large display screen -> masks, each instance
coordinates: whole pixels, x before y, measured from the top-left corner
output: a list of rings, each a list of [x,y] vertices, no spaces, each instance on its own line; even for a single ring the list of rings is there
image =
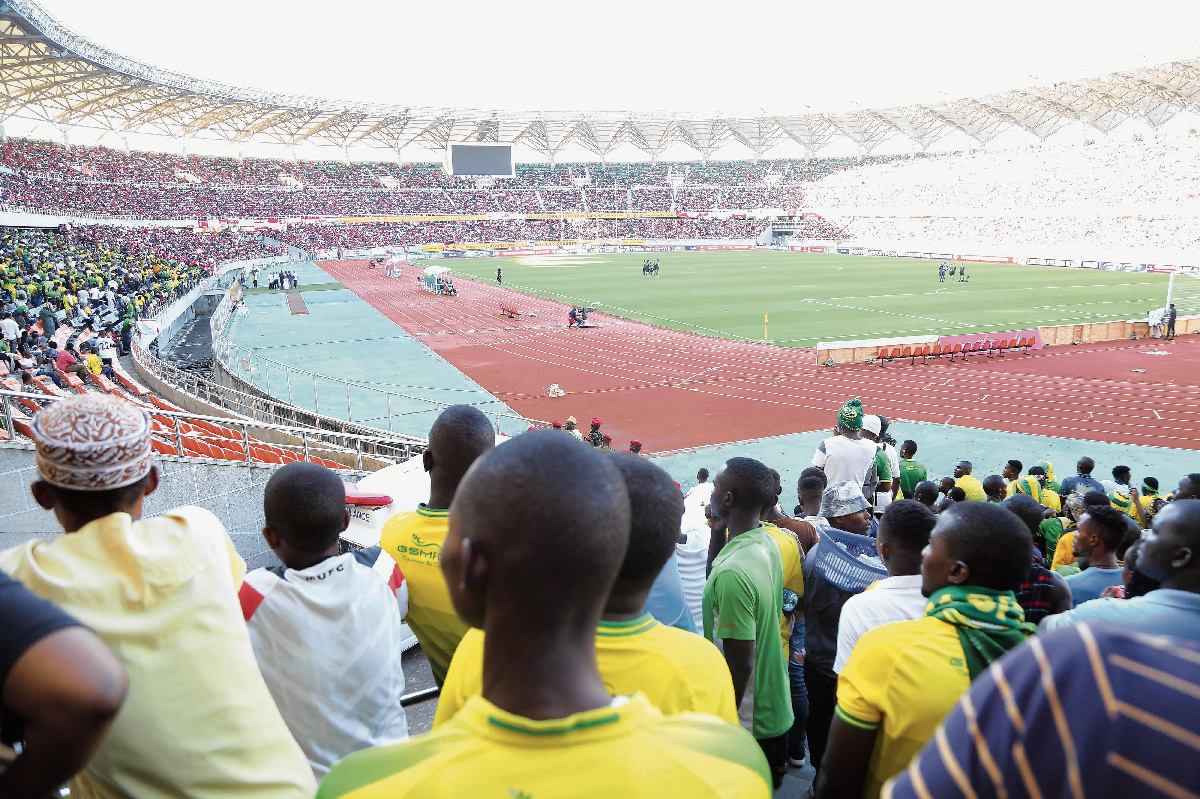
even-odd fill
[[[514,176],[514,169],[511,144],[451,143],[448,148],[446,158],[446,170],[449,175],[508,177]]]

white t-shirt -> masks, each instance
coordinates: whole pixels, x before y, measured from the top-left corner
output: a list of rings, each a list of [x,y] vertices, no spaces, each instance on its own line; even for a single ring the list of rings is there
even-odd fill
[[[19,338],[20,334],[20,330],[18,324],[11,318],[0,319],[0,332],[5,340],[15,340]]]
[[[893,488],[898,483],[899,479],[899,460],[897,450],[891,445],[886,443],[881,445],[888,459]],[[893,493],[891,489],[885,492],[881,491],[876,493],[874,511],[878,514],[883,512],[892,501]]]
[[[697,630],[703,631],[702,603],[706,579],[707,556],[711,540],[711,531],[702,515],[696,518],[692,513],[685,513],[681,531],[687,535],[687,542],[675,544],[680,578],[685,602],[692,617]]]
[[[713,490],[713,483],[707,481],[698,484],[690,489],[685,495],[685,508],[702,507],[710,501]]]
[[[821,441],[812,460],[812,465],[823,469],[830,485],[836,482],[848,481],[856,484],[861,488],[866,478],[867,472],[875,458],[876,444],[866,439],[850,439],[843,436],[834,436]]]
[[[239,596],[259,668],[279,711],[319,781],[336,761],[363,748],[392,744],[408,737],[406,714],[399,702],[404,691],[402,617],[407,611],[407,586],[397,564],[377,547],[335,556],[304,570],[259,568],[247,574]]]
[[[843,607],[838,628],[837,652],[833,668],[835,673],[840,673],[846,665],[857,642],[866,632],[882,625],[900,621],[914,620],[923,616],[928,599],[921,594],[921,575],[886,577],[872,585],[865,591],[850,598]]]

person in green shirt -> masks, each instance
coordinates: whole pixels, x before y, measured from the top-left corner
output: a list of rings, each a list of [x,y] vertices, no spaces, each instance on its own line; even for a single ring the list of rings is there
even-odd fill
[[[788,769],[787,734],[794,721],[787,670],[779,624],[782,609],[783,583],[781,553],[761,522],[761,513],[776,502],[775,481],[768,468],[757,460],[739,457],[730,459],[716,475],[708,513],[725,521],[729,540],[721,547],[722,536],[714,536],[711,570],[703,594],[704,636],[721,647],[733,679],[736,706],[740,708],[753,681],[749,728],[768,759],[777,789]]]
[[[900,447],[899,476],[900,487],[903,498],[910,499],[914,498],[915,487],[919,483],[927,479],[927,471],[925,466],[913,459],[917,451],[917,443],[912,440],[905,440]]]

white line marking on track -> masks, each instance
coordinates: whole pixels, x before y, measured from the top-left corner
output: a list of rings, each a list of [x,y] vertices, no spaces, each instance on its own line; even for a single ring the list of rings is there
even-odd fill
[[[1163,418],[1156,409],[1151,409],[1154,413],[1156,417],[1156,418],[1161,419]]]

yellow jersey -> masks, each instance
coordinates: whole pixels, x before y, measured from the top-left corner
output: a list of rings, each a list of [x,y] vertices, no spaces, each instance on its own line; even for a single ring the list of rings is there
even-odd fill
[[[960,477],[955,481],[955,486],[963,489],[966,495],[966,500],[971,501],[987,501],[987,496],[983,489],[982,483],[972,475],[968,474]]]
[[[503,711],[480,696],[472,697],[453,720],[432,732],[393,745],[360,751],[335,764],[320,786],[317,799],[403,799],[407,797],[502,797],[506,799],[571,799],[587,797],[653,796],[657,799],[769,799],[772,795],[771,775],[759,745],[745,730],[705,715],[688,713],[664,717],[642,694],[615,699],[612,705],[554,720],[536,721]]]
[[[763,522],[763,526],[768,534],[776,543],[780,552],[783,571],[783,588],[793,591],[799,598],[804,596],[804,585],[802,573],[803,558],[798,540],[795,535],[768,522]],[[781,633],[785,658],[790,657],[790,641],[791,627],[786,613],[781,616]]]
[[[1063,532],[1057,542],[1050,569],[1057,570],[1059,567],[1075,563],[1077,559],[1073,551],[1073,543],[1076,535],[1077,529]]]
[[[903,770],[932,737],[937,727],[970,686],[970,678],[959,636],[954,626],[933,617],[926,616],[916,620],[891,623],[870,630],[860,638],[838,680],[836,714],[844,722],[860,729],[878,731],[862,796],[866,799],[873,799],[879,795],[883,783]]]
[[[717,647],[701,636],[661,624],[648,613],[637,619],[624,622],[601,621],[597,629],[596,653],[599,669],[608,691],[617,696],[642,692],[665,715],[691,711],[717,716],[733,724],[738,724],[732,680],[727,664]],[[435,729],[451,720],[470,699],[482,693],[482,671],[485,636],[482,630],[472,629],[462,639],[451,663],[438,703],[433,724]]]
[[[470,628],[457,616],[440,568],[440,553],[448,531],[448,510],[432,509],[421,503],[416,511],[394,516],[386,522],[381,532],[381,548],[395,560],[406,579],[409,591],[409,607],[406,620],[416,636],[429,662],[434,677],[439,686],[443,683],[451,660],[459,642]]]

